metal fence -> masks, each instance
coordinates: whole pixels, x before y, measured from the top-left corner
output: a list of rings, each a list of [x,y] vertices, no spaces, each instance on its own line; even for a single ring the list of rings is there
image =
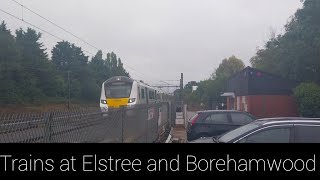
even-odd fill
[[[106,113],[101,112],[100,109],[77,109],[65,111],[55,111],[43,113],[26,113],[4,114],[0,114],[0,143],[122,143],[133,143],[135,142],[140,143],[163,142],[168,134],[172,125],[173,113],[174,105],[170,103],[162,103],[151,105],[142,105],[131,108],[122,108],[115,110],[111,110]]]

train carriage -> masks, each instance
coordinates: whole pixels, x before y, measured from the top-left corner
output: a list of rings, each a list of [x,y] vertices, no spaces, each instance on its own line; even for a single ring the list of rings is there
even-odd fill
[[[104,82],[102,84],[100,103],[100,107],[103,112],[107,112],[110,109],[116,109],[122,107],[132,107],[138,104],[151,104],[155,103],[164,102],[166,95],[159,89],[150,86],[140,81],[135,80],[131,78],[123,76],[116,76],[110,78]]]

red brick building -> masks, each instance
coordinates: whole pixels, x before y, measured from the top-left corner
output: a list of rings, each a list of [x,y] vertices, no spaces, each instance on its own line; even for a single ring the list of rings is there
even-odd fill
[[[252,114],[258,118],[273,117],[298,116],[297,107],[293,96],[292,95],[292,91],[298,84],[298,82],[282,78],[278,76],[249,67],[246,68],[230,77],[227,81],[226,92],[221,95],[227,97],[227,109],[233,109],[242,111],[246,111]]]

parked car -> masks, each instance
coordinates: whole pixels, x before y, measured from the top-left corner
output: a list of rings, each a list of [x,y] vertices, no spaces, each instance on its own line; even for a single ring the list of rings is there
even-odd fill
[[[220,136],[216,137],[211,137],[200,139],[195,140],[190,143],[320,143],[320,118],[312,118],[286,117],[284,118],[270,118],[260,119],[253,121],[253,122],[228,132]]]
[[[189,119],[187,129],[187,140],[190,141],[203,137],[217,136],[234,129],[244,125],[250,123],[256,119],[254,116],[246,112],[241,111],[229,110],[208,110],[206,111],[198,111],[193,117]]]

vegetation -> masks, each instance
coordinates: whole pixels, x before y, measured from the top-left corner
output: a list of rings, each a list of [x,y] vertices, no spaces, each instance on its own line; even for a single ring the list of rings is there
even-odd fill
[[[285,27],[286,31],[283,35],[278,35],[277,37],[273,37],[266,43],[264,48],[258,50],[255,56],[250,59],[253,67],[273,73],[280,75],[286,78],[297,80],[303,82],[313,82],[320,83],[320,20],[320,1],[316,0],[304,0],[303,8],[298,10]]]
[[[70,95],[73,101],[95,102],[99,101],[100,89],[102,82],[112,76],[119,75],[130,76],[124,68],[120,58],[117,58],[116,53],[108,53],[106,59],[103,59],[102,51],[98,51],[96,55],[89,62],[89,57],[85,55],[81,48],[67,41],[58,42],[52,50],[52,57],[50,60],[43,45],[40,41],[41,35],[34,30],[29,28],[25,31],[21,29],[15,30],[15,36],[7,29],[6,25],[3,21],[0,26],[0,105],[17,104],[33,104],[53,102],[64,100],[68,97],[68,82],[70,82]]]
[[[243,69],[245,66],[243,61],[234,56],[232,56],[227,59],[223,59],[221,64],[219,66],[211,76],[211,77],[206,80],[200,81],[199,83],[193,82],[188,83],[184,88],[184,101],[192,108],[204,108],[208,109],[215,108],[215,106],[220,106],[223,101],[222,97],[219,95],[224,91],[225,85],[226,80],[232,75],[237,72]],[[199,85],[196,91],[192,92],[192,86]],[[203,107],[199,107],[202,103]]]
[[[41,34],[32,29],[28,28],[26,31],[21,29],[16,30],[14,35],[7,29],[6,25],[3,21],[0,28],[0,105],[14,104],[43,103],[66,99],[68,96],[69,83],[70,81],[71,97],[74,101],[85,101],[90,102],[98,100],[101,83],[106,79],[112,76],[119,75],[130,76],[124,68],[120,58],[113,53],[108,53],[104,60],[102,51],[98,51],[96,55],[91,59],[83,53],[82,49],[67,41],[58,42],[52,50],[52,56],[50,59],[43,45],[40,41]],[[268,72],[279,75],[285,78],[296,80],[303,83],[294,90],[295,96],[298,103],[301,114],[307,116],[319,116],[320,108],[318,99],[319,97],[319,87],[315,84],[320,84],[320,1],[316,0],[302,0],[304,6],[296,12],[285,26],[285,33],[272,36],[263,48],[257,50],[256,54],[250,60],[253,67]],[[214,108],[224,102],[220,95],[224,90],[224,86],[228,77],[244,68],[244,63],[238,57],[233,56],[223,60],[219,66],[211,75],[208,79],[198,82],[189,82],[184,88],[183,93],[185,102],[191,106],[198,107],[201,103],[206,108]],[[192,91],[192,86],[198,86],[197,91]],[[179,96],[179,91],[176,91],[174,95]]]
[[[279,75],[285,78],[292,79],[303,83],[295,89],[295,95],[299,108],[301,114],[305,116],[312,117],[320,116],[319,87],[315,84],[320,84],[320,1],[316,0],[302,0],[304,6],[296,12],[285,26],[285,33],[277,36],[273,35],[265,45],[264,48],[258,49],[255,56],[253,56],[250,60],[253,67],[268,72]],[[185,101],[190,104],[198,104],[201,102],[205,102],[208,108],[212,108],[212,103],[217,102],[223,102],[220,98],[220,93],[223,89],[227,77],[239,70],[244,66],[240,63],[223,60],[218,69],[213,73],[209,79],[199,82],[198,90],[192,93],[189,86],[185,86]],[[312,83],[310,84],[305,84],[304,82]]]
[[[299,111],[301,116],[308,117],[320,117],[320,86],[314,83],[303,83],[296,87],[294,91],[294,95],[297,101],[297,103],[299,106]]]
[[[303,8],[298,10],[285,27],[286,31],[283,35],[279,35],[270,39],[266,44],[264,49],[258,50],[255,56],[251,60],[252,65],[257,68],[280,75],[286,78],[293,79],[303,83],[295,89],[295,95],[301,115],[311,117],[319,117],[320,108],[319,103],[319,88],[316,84],[320,84],[320,13],[320,1],[316,0],[303,0]],[[303,82],[310,82],[307,84]]]

